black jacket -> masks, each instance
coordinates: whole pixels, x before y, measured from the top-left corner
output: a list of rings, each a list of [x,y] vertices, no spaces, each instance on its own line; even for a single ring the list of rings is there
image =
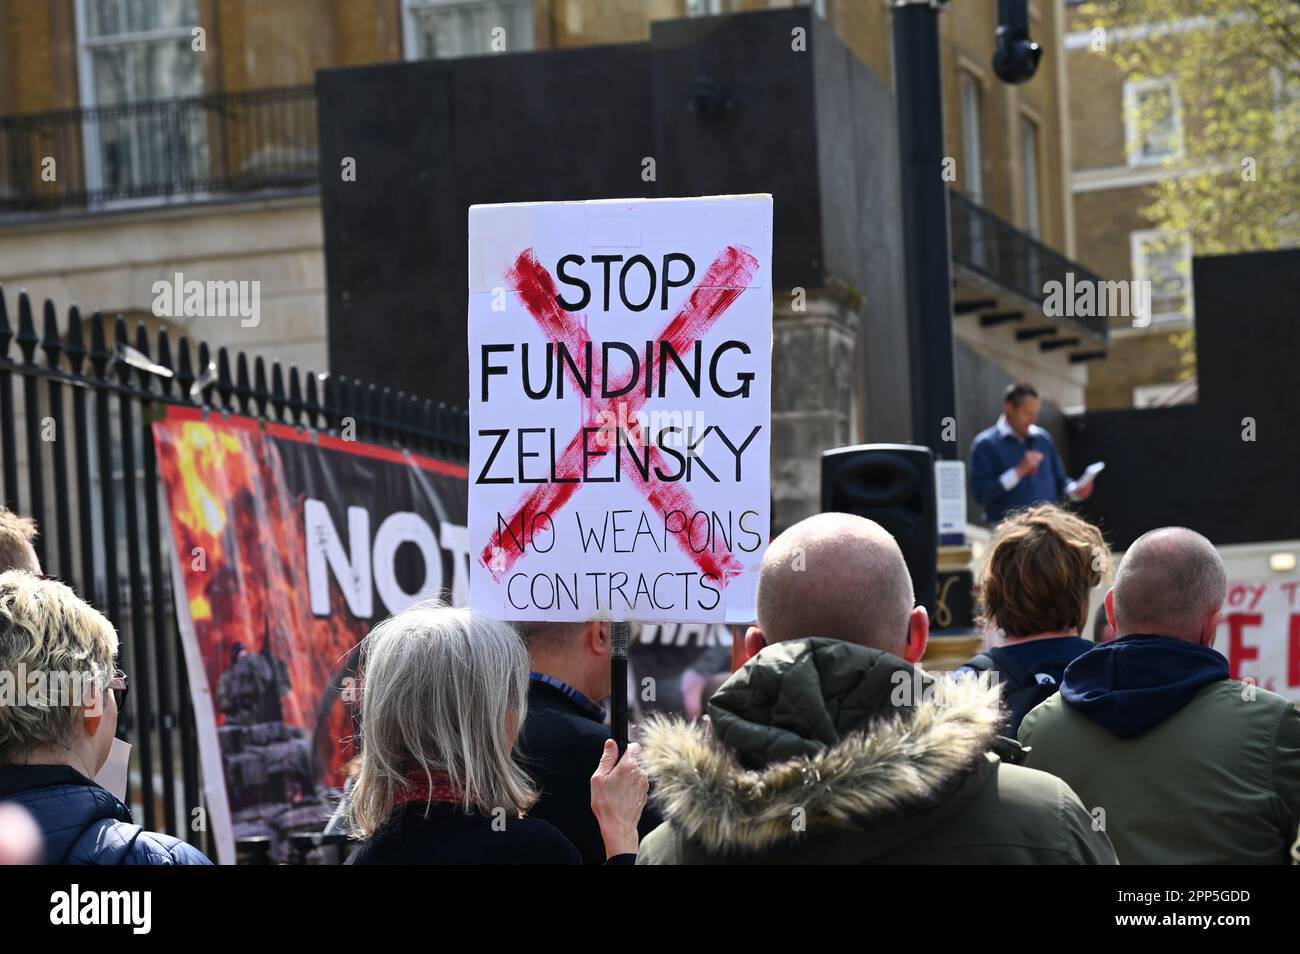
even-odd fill
[[[606,851],[596,818],[591,810],[590,780],[601,758],[605,742],[611,738],[611,730],[558,689],[542,682],[532,681],[529,692],[528,713],[519,745],[523,761],[541,792],[541,797],[530,813],[530,817],[548,822],[560,830],[579,852],[584,864],[599,865],[606,862]],[[648,803],[638,826],[642,838],[658,826],[663,819]]]
[[[0,801],[11,801],[24,807],[33,817],[42,832],[44,841],[44,864],[112,865],[208,865],[212,863],[199,850],[169,835],[146,831],[134,824],[128,808],[111,793],[70,767],[62,765],[10,765],[0,766]]]
[[[477,813],[468,814],[458,805],[439,803],[427,806],[424,802],[408,802],[398,807],[384,827],[353,852],[346,863],[361,865],[461,864],[576,865],[581,863],[578,852],[553,825],[531,818],[502,818],[494,829],[492,816]]]

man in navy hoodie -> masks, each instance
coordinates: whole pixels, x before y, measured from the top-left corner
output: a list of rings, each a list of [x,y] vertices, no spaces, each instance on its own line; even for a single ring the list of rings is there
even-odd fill
[[[1004,396],[1004,412],[995,425],[981,432],[972,444],[969,470],[973,494],[984,509],[987,522],[996,524],[1010,511],[1042,503],[1059,503],[1064,496],[1074,500],[1085,500],[1092,492],[1092,483],[1079,486],[1067,476],[1064,465],[1049,433],[1035,423],[1041,407],[1038,391],[1031,384],[1019,383],[1008,386]]]
[[[1226,574],[1220,557],[1206,538],[1186,528],[1164,528],[1142,535],[1126,552],[1106,600],[1107,614],[1119,637],[1078,657],[1065,669],[1060,692],[1031,711],[1020,724],[1019,741],[1031,748],[1027,765],[1059,776],[1076,791],[1098,825],[1107,832],[1122,864],[1286,864],[1300,817],[1300,712],[1284,697],[1230,677],[1228,661],[1212,648],[1226,591]]]

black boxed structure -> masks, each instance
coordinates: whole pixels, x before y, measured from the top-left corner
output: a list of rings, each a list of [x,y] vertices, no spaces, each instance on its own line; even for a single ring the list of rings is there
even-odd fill
[[[1094,459],[1108,464],[1083,512],[1102,527],[1113,547],[1124,548],[1145,531],[1165,525],[1188,525],[1219,545],[1300,538],[1300,391],[1296,384],[1300,361],[1300,249],[1193,259],[1199,403],[1165,408],[1089,413],[1071,423],[1070,447],[1074,473]]]
[[[876,439],[906,439],[910,434],[896,127],[892,94],[809,9],[653,22],[649,42],[324,71],[317,78],[329,317],[330,367],[336,371],[463,406],[467,394],[466,305],[468,207],[479,203],[771,192],[774,197],[774,288],[778,297],[797,286],[811,291],[835,284],[863,297],[860,376]],[[356,181],[342,181],[344,158],[355,159]]]

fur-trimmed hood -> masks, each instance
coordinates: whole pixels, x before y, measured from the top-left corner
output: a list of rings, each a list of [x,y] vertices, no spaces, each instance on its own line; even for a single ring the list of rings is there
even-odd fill
[[[871,829],[889,828],[896,843],[903,828],[930,828],[945,816],[944,807],[983,764],[1003,717],[998,685],[975,679],[956,681],[933,678],[893,655],[836,640],[808,639],[770,645],[734,674],[710,702],[710,725],[688,724],[679,719],[654,718],[643,732],[644,761],[662,814],[682,836],[709,853],[760,852],[799,842],[801,831],[871,839]]]

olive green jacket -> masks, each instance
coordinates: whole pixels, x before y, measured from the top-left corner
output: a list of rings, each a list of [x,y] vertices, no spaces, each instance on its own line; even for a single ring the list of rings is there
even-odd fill
[[[1068,706],[1058,693],[1028,713],[1019,730],[1020,743],[1030,748],[1027,764],[1061,777],[1072,787],[1097,819],[1103,823],[1123,864],[1286,864],[1300,821],[1300,714],[1290,701],[1274,693],[1227,678],[1202,687],[1185,707],[1133,739],[1123,739]]]
[[[1115,863],[1114,851],[1070,788],[1057,778],[1000,760],[994,735],[1003,717],[996,683],[935,681],[896,656],[836,640],[808,639],[770,645],[734,674],[711,700],[708,725],[661,719],[649,724],[643,738],[645,764],[666,822],[643,840],[637,864],[767,863],[772,864]]]

